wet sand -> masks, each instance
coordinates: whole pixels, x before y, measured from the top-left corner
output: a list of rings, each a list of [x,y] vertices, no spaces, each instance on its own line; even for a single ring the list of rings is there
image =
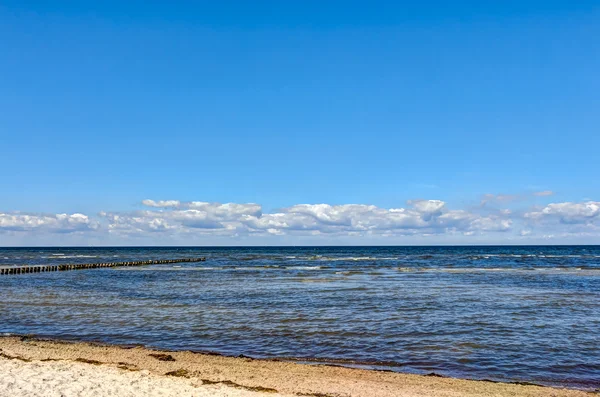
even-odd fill
[[[267,360],[228,357],[190,352],[166,352],[137,347],[132,348],[92,344],[42,340],[16,337],[0,337],[0,396],[66,396],[201,396],[313,396],[317,397],[334,396],[352,397],[357,396],[380,397],[453,396],[555,396],[590,396],[598,394],[575,390],[526,385],[498,383],[345,368],[333,366],[300,364]]]

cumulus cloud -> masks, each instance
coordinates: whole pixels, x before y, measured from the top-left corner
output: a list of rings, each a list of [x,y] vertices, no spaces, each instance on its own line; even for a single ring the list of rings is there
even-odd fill
[[[272,213],[263,213],[261,206],[253,203],[243,204],[229,203],[225,204],[202,202],[180,202],[176,200],[161,201],[143,200],[145,206],[159,209],[124,213],[104,213],[100,214],[108,221],[108,228],[112,233],[139,234],[148,232],[217,233],[224,235],[274,235],[293,234],[316,235],[320,234],[353,236],[370,235],[402,235],[456,233],[500,232],[510,230],[512,222],[502,216],[485,216],[462,210],[451,210],[446,207],[446,203],[440,200],[409,200],[405,208],[383,208],[372,205],[356,204],[333,205],[325,204],[300,204],[291,206]]]
[[[529,212],[525,214],[525,218],[535,221],[558,221],[565,224],[589,224],[598,222],[600,218],[600,202],[592,201],[581,203],[568,202],[558,203],[552,203],[539,210]]]
[[[30,214],[11,212],[0,213],[0,232],[8,236],[19,236],[66,233],[84,237],[93,232],[93,236],[121,242],[130,237],[153,239],[157,242],[166,241],[198,241],[197,237],[223,237],[264,238],[263,242],[268,244],[272,236],[285,236],[290,239],[305,236],[336,244],[337,238],[358,239],[365,237],[385,239],[406,236],[412,238],[428,238],[438,235],[440,243],[451,238],[465,243],[481,237],[497,243],[515,238],[540,239],[546,236],[588,237],[600,235],[600,201],[551,203],[546,206],[516,209],[503,209],[492,206],[475,206],[471,208],[453,208],[442,200],[408,200],[405,205],[388,208],[364,204],[298,204],[272,211],[264,211],[261,205],[254,203],[215,203],[200,201],[156,200],[142,200],[142,209],[135,211],[101,212],[97,217],[80,214]],[[403,240],[388,240],[392,243]]]
[[[111,213],[101,212],[100,216],[108,221],[108,230],[113,233],[130,234],[139,234],[155,232],[186,232],[203,229],[207,231],[214,231],[219,229],[230,230],[235,230],[243,217],[261,217],[261,206],[253,203],[243,204],[229,203],[221,204],[196,201],[190,202],[181,202],[177,200],[156,201],[152,200],[145,200],[141,203],[148,207],[155,208],[159,210],[146,210],[131,212],[121,212]]]
[[[99,228],[99,223],[85,215],[77,213],[73,214],[54,214],[48,215],[13,213],[0,213],[0,231],[13,232],[42,231],[56,233],[69,233],[95,230]]]
[[[181,205],[180,201],[176,200],[158,200],[158,201],[146,199],[142,201],[142,204],[149,207],[162,208],[169,208],[171,207],[176,208],[180,206]]]
[[[512,220],[489,217],[482,217],[474,220],[471,225],[471,229],[482,231],[506,231],[510,230],[512,224]]]
[[[228,203],[224,204],[198,201],[182,202],[178,200],[160,200],[158,201],[147,199],[142,201],[143,206],[166,209],[184,209],[206,213],[213,213],[218,216],[236,215],[245,214],[257,215],[260,214],[261,206],[253,203],[245,204]]]

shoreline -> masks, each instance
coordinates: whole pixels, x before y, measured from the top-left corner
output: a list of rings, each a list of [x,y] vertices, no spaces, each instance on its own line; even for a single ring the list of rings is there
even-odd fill
[[[383,370],[354,368],[332,364],[309,364],[273,359],[256,359],[248,357],[232,357],[210,352],[169,351],[137,346],[123,346],[98,343],[11,335],[0,337],[0,364],[17,363],[24,372],[31,365],[44,366],[41,372],[54,370],[54,366],[74,365],[83,373],[101,377],[106,374],[123,380],[133,373],[142,374],[155,382],[174,382],[175,387],[193,387],[201,391],[218,393],[206,395],[224,396],[237,395],[242,391],[256,395],[345,396],[349,397],[360,396],[384,397],[399,396],[411,397],[416,396],[544,396],[569,397],[598,395],[592,391],[560,388],[523,383],[505,383],[486,380],[470,380],[445,377],[433,374],[427,375],[417,375]],[[0,383],[0,396],[3,387]]]
[[[210,350],[170,349],[152,345],[146,345],[142,343],[121,344],[119,343],[105,342],[93,339],[63,338],[50,335],[5,333],[0,335],[0,343],[3,338],[16,338],[23,342],[29,341],[73,344],[86,344],[99,347],[112,347],[124,349],[143,349],[154,352],[171,353],[184,352],[206,356],[211,356],[272,362],[292,363],[302,365],[333,367],[353,369],[368,371],[382,372],[429,377],[453,379],[469,381],[544,387],[589,392],[600,392],[600,387],[581,387],[549,383],[545,384],[524,380],[503,380],[491,378],[471,378],[441,374],[434,371],[428,372],[422,369],[422,373],[416,372],[396,370],[391,368],[400,368],[402,364],[394,362],[372,361],[364,361],[349,359],[340,359],[324,357],[293,357],[289,356],[263,357],[250,356],[245,354],[234,355]]]

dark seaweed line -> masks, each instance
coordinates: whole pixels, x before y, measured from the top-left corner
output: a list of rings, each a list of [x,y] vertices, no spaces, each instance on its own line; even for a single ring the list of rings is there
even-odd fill
[[[158,264],[168,264],[190,262],[202,262],[206,260],[205,257],[199,257],[195,258],[188,258],[170,259],[152,260],[138,261],[116,262],[81,264],[44,265],[10,267],[4,268],[0,268],[0,275],[10,275],[34,273],[76,270],[102,268],[124,267],[153,265]]]

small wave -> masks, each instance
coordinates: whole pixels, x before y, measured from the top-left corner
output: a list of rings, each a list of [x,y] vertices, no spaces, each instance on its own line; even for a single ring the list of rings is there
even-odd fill
[[[229,269],[233,270],[252,271],[258,271],[268,269],[275,269],[280,267],[278,266],[249,266],[243,267],[245,266],[241,266],[239,267],[232,267]]]
[[[292,270],[316,270],[323,269],[323,267],[319,266],[287,266],[289,267],[285,267],[285,269]]]
[[[577,273],[586,271],[587,272],[596,272],[600,273],[600,268],[590,267],[579,267],[575,268],[571,267],[546,267],[524,268],[510,268],[506,267],[484,268],[450,268],[420,267],[399,267],[395,270],[402,272],[421,272],[444,273],[472,273],[495,272],[522,273],[533,272],[546,272]]]
[[[280,261],[284,259],[285,258],[280,255],[256,254],[257,255],[250,255],[244,256],[237,258],[236,259],[240,261],[248,261],[265,260],[269,260]],[[296,258],[294,257],[284,257],[290,259]]]
[[[303,283],[327,283],[339,281],[337,279],[331,278],[304,278],[299,280],[299,281]]]
[[[329,261],[368,261],[389,260],[396,260],[400,258],[394,257],[373,257],[369,256],[359,257],[329,257],[315,256],[317,257],[312,257],[306,258],[310,260]]]
[[[600,257],[600,256],[584,255],[564,255],[542,254],[487,254],[483,255],[470,255],[465,258],[475,260],[497,258],[515,258],[519,259],[540,258],[585,258]]]
[[[41,256],[41,258],[54,259],[63,259],[82,258],[98,258],[98,256],[94,255],[75,255],[55,254],[51,254],[51,256]]]
[[[157,271],[161,272],[168,271],[205,271],[220,270],[224,269],[221,267],[199,267],[183,266],[161,267],[148,266],[148,267],[143,266],[139,267],[119,267],[114,269],[120,271]]]
[[[354,275],[364,274],[364,272],[362,271],[338,271],[334,274],[349,276]]]

